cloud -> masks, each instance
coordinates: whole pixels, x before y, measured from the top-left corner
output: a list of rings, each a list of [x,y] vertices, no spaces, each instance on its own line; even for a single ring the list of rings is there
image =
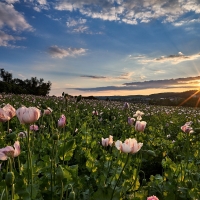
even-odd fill
[[[135,56],[137,57],[132,56],[130,57],[129,55],[129,59],[137,59],[139,63],[145,64],[148,63],[153,63],[151,62],[158,63],[170,62],[174,64],[175,64],[186,61],[191,60],[199,59],[200,57],[200,53],[195,54],[191,55],[185,55],[181,52],[178,52],[178,54],[172,54],[167,56],[163,56],[156,58],[148,58],[144,56],[145,57],[139,57]]]
[[[90,31],[88,26],[86,25],[85,25],[87,21],[86,19],[80,18],[76,20],[76,19],[69,18],[66,23],[66,24],[68,28],[68,32],[71,33],[78,33],[93,34],[102,34],[102,32],[96,32]]]
[[[127,72],[129,73],[124,73],[119,76],[104,76],[90,75],[80,75],[80,77],[84,78],[99,79],[104,79],[106,81],[111,81],[115,80],[117,81],[126,79],[130,79],[133,73],[134,72]]]
[[[88,27],[84,25],[87,21],[88,20],[80,18],[77,20],[71,18],[70,17],[66,23],[67,27],[69,28],[68,32],[75,33],[86,33],[88,31]]]
[[[173,24],[174,26],[178,26],[189,25],[195,23],[200,23],[200,19],[199,18],[197,19],[191,19],[187,20],[189,19],[178,21],[179,22],[174,22]]]
[[[6,26],[10,28],[15,31],[20,31],[27,30],[31,31],[33,30],[31,26],[26,21],[23,15],[22,15],[14,9],[13,5],[12,4],[10,5],[4,3],[0,3],[0,28]]]
[[[71,18],[70,17],[66,23],[68,28],[69,27],[73,27],[79,25],[85,24],[87,21],[88,20],[80,18],[77,20]]]
[[[41,10],[40,8],[35,6],[36,7],[33,7],[34,10],[38,12],[42,11]]]
[[[103,76],[99,76],[91,75],[81,75],[80,77],[86,78],[99,79],[106,79],[108,77]]]
[[[46,5],[47,4],[46,0],[37,0],[37,2],[41,5]]]
[[[88,29],[88,27],[86,26],[80,26],[76,28],[75,28],[70,32],[74,33],[87,33]]]
[[[115,77],[118,79],[130,79],[131,77],[134,73],[135,72],[126,72],[128,73],[124,73],[119,76]]]
[[[53,46],[49,47],[48,51],[50,55],[54,58],[62,58],[66,57],[79,55],[83,55],[87,50],[82,48],[70,48],[72,47],[65,49],[59,48],[59,47],[55,45],[56,46]]]
[[[18,76],[24,79],[27,77],[21,74],[18,74]]]
[[[35,3],[33,9],[38,12],[41,12],[43,10],[49,10],[50,6],[49,8],[49,5],[46,0],[37,0],[37,3]]]
[[[153,80],[140,82],[136,82],[124,83],[123,85],[117,86],[96,87],[94,88],[72,88],[70,89],[74,89],[82,91],[100,91],[119,90],[128,90],[132,91],[136,90],[153,89],[161,89],[180,88],[192,88],[199,87],[200,80],[200,76],[195,76],[197,77],[190,77],[173,79],[157,80]]]
[[[66,1],[62,0],[57,3],[55,7],[57,10],[78,11],[85,16],[91,17],[92,18],[96,18],[104,20],[124,22],[125,23],[130,24],[147,23],[155,19],[160,19],[164,23],[169,23],[178,22],[183,15],[192,12],[199,14],[200,12],[200,2],[193,0],[188,0],[182,1],[172,0],[168,1],[162,0],[134,0],[136,1],[131,0],[121,1],[122,0],[115,1],[107,0],[101,1],[103,0],[70,0]]]
[[[9,4],[13,4],[17,2],[19,2],[19,0],[5,0],[5,2]]]
[[[17,48],[15,47],[18,47],[10,44],[9,43],[10,41],[15,42],[17,40],[22,40],[26,38],[22,37],[14,36],[4,33],[6,32],[4,32],[0,30],[0,46],[9,47]]]
[[[45,14],[45,16],[55,21],[60,21],[62,19],[60,18],[56,18],[51,15],[49,15]]]
[[[156,70],[154,73],[155,75],[160,74],[164,74],[166,72],[163,70]]]

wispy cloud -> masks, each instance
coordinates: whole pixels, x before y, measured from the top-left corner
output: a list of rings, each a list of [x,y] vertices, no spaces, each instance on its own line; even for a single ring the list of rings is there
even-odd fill
[[[22,31],[27,30],[31,31],[33,30],[32,26],[27,23],[24,17],[24,16],[14,9],[14,6],[12,4],[0,3],[0,28],[5,27],[3,26],[11,28],[14,31]]]
[[[80,77],[86,78],[99,79],[106,79],[108,77],[104,76],[100,76],[90,75],[81,75]]]
[[[200,19],[198,18],[196,19],[187,19],[176,22],[173,23],[174,26],[179,26],[188,25],[196,23],[200,23]]]
[[[77,10],[85,16],[88,16],[92,18],[98,18],[104,20],[124,22],[125,23],[130,24],[147,23],[155,19],[162,19],[163,23],[170,22],[174,22],[178,23],[179,18],[185,14],[192,11],[195,13],[200,13],[200,9],[199,2],[195,0],[187,0],[183,2],[175,0],[168,1],[162,0],[158,1],[152,0],[147,1],[145,0],[135,1],[129,0],[123,1],[119,0],[117,1],[103,0],[105,1],[99,0],[71,0],[65,1],[61,0],[63,1],[58,2],[54,9],[58,10],[77,11]]]
[[[66,24],[68,28],[67,32],[70,33],[82,33],[94,35],[95,33],[95,35],[99,34],[103,34],[102,33],[101,31],[92,31],[90,30],[88,25],[86,24],[87,22],[87,20],[82,18],[77,19],[69,18],[66,23]]]
[[[133,74],[133,72],[126,72],[128,73],[124,73],[119,76],[105,76],[89,75],[81,75],[79,76],[83,78],[98,79],[104,79],[106,81],[110,81],[117,80],[115,81],[124,80],[129,80]]]
[[[0,46],[9,47],[15,48],[19,48],[19,46],[16,46],[12,44],[9,43],[11,42],[15,42],[17,40],[22,40],[26,38],[23,37],[13,36],[6,33],[0,30]]]
[[[55,18],[54,16],[50,15],[46,15],[47,17],[55,21],[60,21],[62,19],[60,18]]]
[[[80,18],[77,20],[71,18],[70,17],[66,23],[67,27],[72,27],[84,24],[88,21],[85,19]]]
[[[84,25],[87,21],[88,20],[80,18],[76,20],[71,18],[70,17],[66,23],[67,27],[69,28],[68,32],[75,33],[87,33],[89,29],[88,26]]]
[[[5,2],[9,4],[13,4],[19,2],[19,0],[5,0]]]
[[[45,0],[37,0],[37,2],[41,5],[46,5],[47,3],[47,1]]]
[[[157,70],[153,73],[156,74],[154,75],[161,74],[167,73],[163,70]]]
[[[82,55],[88,50],[81,48],[73,48],[71,47],[66,49],[60,48],[59,47],[55,45],[56,46],[53,46],[49,47],[48,52],[53,58],[62,58],[72,56]]]
[[[151,58],[143,56],[139,57],[137,56],[133,57],[135,56],[129,56],[129,59],[134,59],[138,61],[138,62],[143,64],[150,63],[159,63],[170,62],[174,64],[175,64],[186,61],[191,60],[199,59],[200,57],[200,53],[195,54],[191,55],[185,55],[181,52],[178,52],[178,54],[173,54],[166,56],[161,56],[157,58]]]
[[[74,89],[82,91],[100,91],[119,90],[134,90],[153,89],[161,89],[180,88],[198,88],[199,86],[200,80],[200,76],[195,76],[197,77],[191,77],[172,79],[158,80],[154,80],[139,82],[135,82],[125,83],[119,86],[109,86],[103,87],[85,88],[72,88],[70,89]]]
[[[50,7],[46,0],[36,0],[36,4],[35,2],[34,5],[33,9],[38,12],[41,12],[43,10],[49,10]]]
[[[23,75],[22,74],[18,74],[19,77],[24,79],[27,78]]]

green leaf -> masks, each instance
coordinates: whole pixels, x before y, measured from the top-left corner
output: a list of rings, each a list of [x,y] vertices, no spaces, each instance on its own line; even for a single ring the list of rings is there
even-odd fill
[[[101,188],[96,191],[93,196],[93,199],[96,200],[101,200],[110,199],[113,191],[112,188],[108,187],[106,188]],[[113,200],[119,200],[120,198],[120,193],[116,190],[112,199]]]
[[[73,153],[76,147],[75,139],[72,139],[65,143],[63,143],[60,145],[59,156],[61,160],[63,160],[63,156],[65,161],[69,161],[73,155]]]

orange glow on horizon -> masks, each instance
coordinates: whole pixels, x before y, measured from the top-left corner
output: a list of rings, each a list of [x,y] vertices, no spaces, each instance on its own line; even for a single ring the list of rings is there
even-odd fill
[[[71,89],[60,89],[57,88],[53,89],[52,87],[52,92],[51,90],[50,95],[61,96],[62,94],[62,92],[64,92],[70,95],[75,96],[81,95],[84,96],[120,96],[137,95],[147,95],[159,93],[176,92],[182,92],[190,90],[199,90],[199,87],[195,86],[193,87],[195,88],[189,88],[191,89],[186,88],[162,89],[151,89],[135,90],[129,91],[131,90],[118,90],[100,91],[82,91]],[[195,95],[194,93],[193,97]]]

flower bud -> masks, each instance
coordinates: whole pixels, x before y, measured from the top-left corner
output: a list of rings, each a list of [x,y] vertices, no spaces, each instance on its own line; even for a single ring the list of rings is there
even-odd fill
[[[55,141],[59,139],[59,137],[57,133],[56,133],[52,135],[52,139],[55,140]]]
[[[11,187],[13,185],[15,177],[13,172],[8,172],[6,175],[5,180],[5,184],[6,182],[7,187]]]
[[[75,200],[75,192],[72,190],[69,195],[69,200]]]
[[[193,186],[193,184],[191,180],[188,180],[186,183],[188,188],[191,189]]]
[[[60,165],[57,167],[56,176],[56,177],[58,181],[62,181],[64,179],[64,175],[62,167]]]
[[[146,181],[145,177],[142,181],[142,185],[145,186],[146,185]]]
[[[151,150],[147,150],[146,152],[148,152],[146,153],[152,156],[156,157],[156,156],[155,152]]]

